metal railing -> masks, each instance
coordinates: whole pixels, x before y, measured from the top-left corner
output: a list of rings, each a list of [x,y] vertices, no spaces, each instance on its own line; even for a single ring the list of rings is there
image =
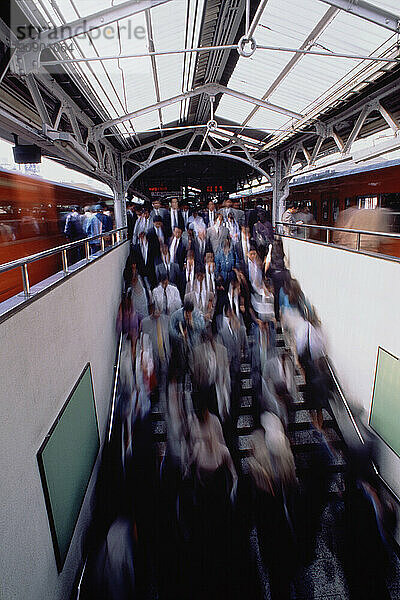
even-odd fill
[[[334,245],[339,248],[348,249],[362,253],[366,253],[361,247],[361,236],[363,235],[374,236],[378,238],[388,238],[398,240],[400,241],[400,234],[396,233],[362,230],[359,229],[343,228],[310,224],[285,223],[278,221],[275,223],[276,227],[276,233],[284,237],[288,237],[300,239],[307,241],[328,245]],[[356,241],[355,248],[342,244],[336,242],[332,240],[331,231],[336,233],[340,232],[343,233],[352,234],[357,236]],[[299,228],[304,228],[305,232],[310,229],[326,232],[325,241],[311,239],[299,236],[293,231]],[[399,258],[393,255],[393,259],[399,260]],[[380,254],[377,252],[373,254]]]
[[[329,359],[326,359],[326,364],[328,368],[331,378],[334,384],[336,390],[345,408],[347,414],[358,437],[362,445],[366,443],[362,434],[354,416],[346,399],[333,367]],[[372,461],[372,466],[375,474],[381,483],[395,500],[400,507],[400,498],[398,495],[388,483],[381,475],[376,464]]]
[[[92,260],[91,245],[98,240],[100,240],[100,247],[103,254],[106,250],[106,240],[111,238],[111,244],[108,248],[108,250],[126,239],[127,228],[123,227],[110,231],[106,232],[47,250],[0,265],[0,274],[17,268],[21,269],[23,292],[26,299],[31,296],[31,292],[28,269],[29,264],[54,255],[61,254],[62,260],[62,265],[64,276],[69,275],[68,251],[84,246],[86,263]],[[75,263],[80,261],[73,261]]]

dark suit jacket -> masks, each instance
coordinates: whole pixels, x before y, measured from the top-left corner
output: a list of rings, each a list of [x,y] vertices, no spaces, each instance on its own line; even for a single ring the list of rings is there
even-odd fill
[[[136,259],[138,271],[142,278],[146,277],[149,283],[152,288],[156,285],[155,268],[155,261],[157,250],[157,248],[150,238],[148,241],[147,262],[145,263],[141,250],[140,244],[138,243],[133,245],[132,250],[133,255]]]
[[[170,263],[169,274],[169,281],[173,284],[180,288],[181,280],[181,273],[178,264],[174,263]],[[159,277],[164,268],[164,264],[161,258],[157,258],[156,261],[155,267],[156,281],[159,282]]]
[[[165,216],[165,231],[168,237],[170,237],[173,233],[172,229],[171,218],[171,213],[169,208],[168,211],[166,215]],[[184,220],[182,216],[181,212],[178,208],[177,212],[178,224],[180,228],[184,231]]]
[[[200,240],[197,238],[195,238],[192,243],[192,249],[194,250],[195,258],[196,265],[204,265],[204,261],[205,253],[212,250],[211,244],[206,240],[204,240],[204,249],[202,253],[201,251],[200,244]]]
[[[147,233],[147,237],[150,244],[151,243],[153,251],[155,258],[157,258],[161,256],[160,244],[156,231],[154,227],[151,227]],[[166,236],[165,231],[163,231],[164,237],[164,242],[166,243],[168,242],[168,238]]]
[[[201,214],[203,215],[201,215],[204,221],[207,228],[210,226],[209,216],[209,212],[208,209]],[[217,211],[214,211],[214,219],[216,219],[217,213]],[[214,221],[215,223],[215,220]]]
[[[185,262],[186,254],[187,250],[181,237],[180,239],[175,253],[174,262],[178,264],[181,271],[183,270],[184,260]],[[171,246],[172,240],[174,238],[171,238],[168,245],[170,249]]]

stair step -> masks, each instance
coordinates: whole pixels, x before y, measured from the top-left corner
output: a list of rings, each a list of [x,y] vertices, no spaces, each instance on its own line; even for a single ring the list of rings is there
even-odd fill
[[[314,429],[313,424],[310,422],[301,421],[301,422],[288,423],[288,433],[303,431],[308,431]],[[324,422],[324,429],[333,428],[335,431],[337,427],[335,422],[331,419],[325,419]]]
[[[318,447],[318,442],[307,442],[305,443],[291,443],[292,452],[295,454],[307,453],[312,452]],[[332,447],[336,450],[343,450],[345,447],[344,442],[340,440],[335,440],[330,442],[329,442],[331,447]]]
[[[252,382],[250,378],[243,378],[241,382],[241,388],[244,389],[251,389],[252,387]]]

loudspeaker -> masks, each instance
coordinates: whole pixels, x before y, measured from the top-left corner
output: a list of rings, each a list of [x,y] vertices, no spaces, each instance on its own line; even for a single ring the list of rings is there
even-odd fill
[[[18,164],[22,164],[41,163],[41,148],[35,145],[17,145],[13,147],[14,161]]]

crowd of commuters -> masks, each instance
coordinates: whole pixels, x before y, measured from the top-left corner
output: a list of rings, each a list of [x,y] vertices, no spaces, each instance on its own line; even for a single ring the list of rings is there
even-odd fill
[[[243,212],[228,199],[221,207],[210,201],[203,211],[193,210],[173,197],[165,207],[158,200],[136,212],[128,210],[128,225],[131,247],[124,271],[124,291],[117,319],[117,329],[122,335],[119,401],[110,445],[106,447],[99,478],[108,480],[98,497],[96,526],[80,598],[115,599],[156,597],[170,600],[242,598],[264,598],[264,591],[253,549],[257,545],[264,568],[268,573],[271,600],[291,599],[291,587],[314,557],[317,534],[328,494],[335,452],[324,430],[323,411],[329,408],[329,381],[324,362],[324,340],[316,312],[287,268],[281,238],[275,237],[268,214],[261,208]],[[349,516],[356,507],[363,512],[353,533],[363,540],[365,552],[379,558],[383,574],[386,507],[380,500],[365,456],[355,453],[346,499]],[[304,399],[311,412],[310,433],[315,443],[306,477],[298,474],[288,433],[297,396],[296,369],[305,375]],[[352,599],[389,598],[383,577],[369,589],[359,583],[370,578],[347,552],[342,553]],[[253,393],[252,418],[247,455],[241,452],[238,434],[242,403],[242,364],[249,365]],[[155,443],[152,427],[153,412],[165,416],[166,436],[164,453]],[[291,353],[279,353],[277,345],[278,321]]]

